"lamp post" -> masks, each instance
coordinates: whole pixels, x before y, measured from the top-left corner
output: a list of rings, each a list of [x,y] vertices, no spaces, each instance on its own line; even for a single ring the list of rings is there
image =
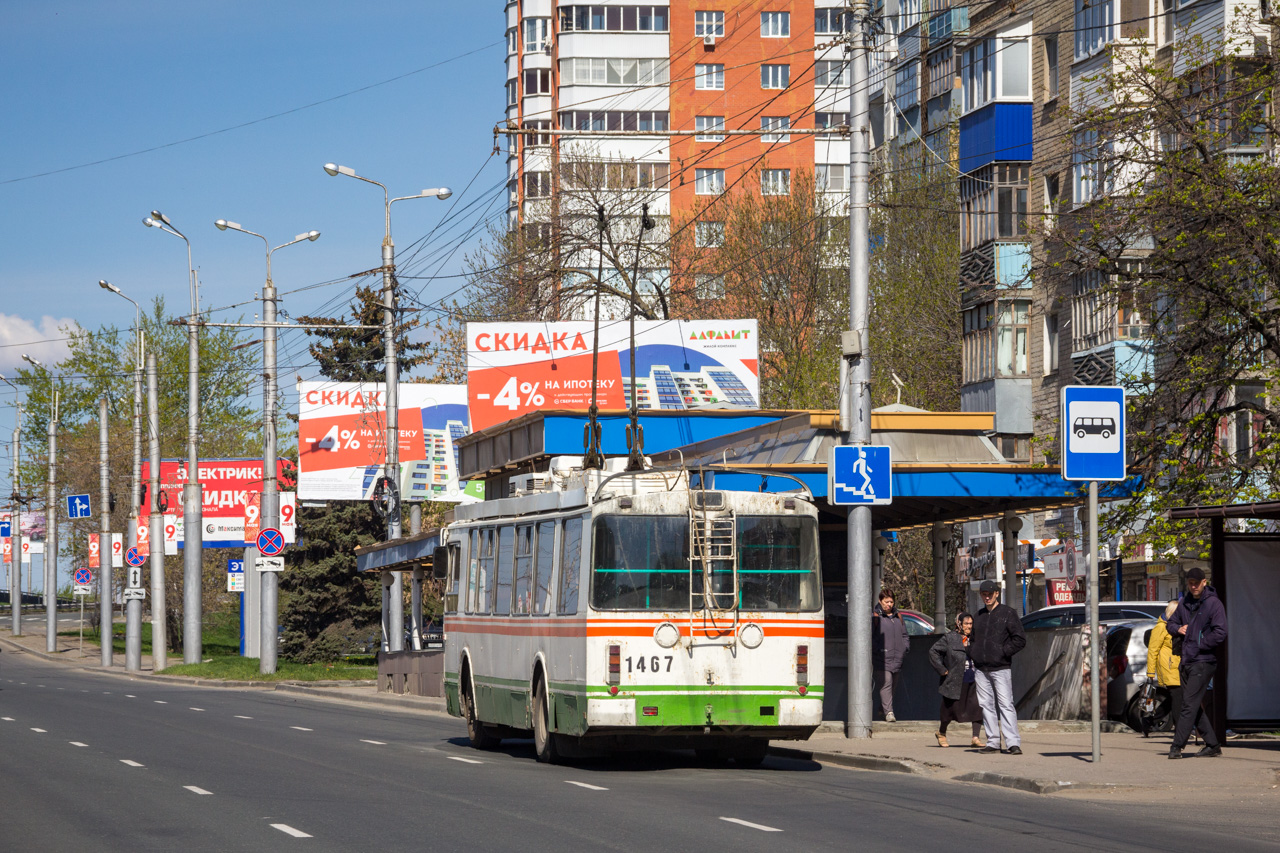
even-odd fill
[[[143,386],[144,337],[139,304],[110,282],[99,280],[100,287],[130,302],[135,309],[136,357],[134,376],[133,452],[130,500],[126,540],[131,548],[137,545],[138,517],[141,507],[141,429]],[[131,598],[126,605],[126,668],[134,672],[141,668],[141,600]],[[101,625],[111,626],[111,582],[112,568],[109,562],[100,560],[100,595]],[[105,503],[102,509],[101,543],[109,543],[109,510]],[[111,643],[103,642],[102,647],[102,666],[110,666],[112,662]],[[103,501],[107,501],[105,469],[102,478]]]
[[[48,474],[46,517],[46,537],[44,563],[44,592],[46,616],[46,651],[51,654],[56,652],[56,600],[57,540],[57,457],[56,453],[59,395],[59,390],[55,384],[53,375],[44,364],[24,353],[21,358],[35,367],[50,374],[50,417],[48,427]]]
[[[13,636],[21,636],[21,511],[20,488],[20,448],[22,407],[21,403],[15,403],[16,411],[11,450],[11,480],[12,484],[11,507],[10,597],[11,601],[11,632]],[[17,392],[21,389],[0,373],[0,378]]]
[[[144,224],[181,238],[187,246],[191,312],[187,320],[189,357],[188,374],[188,415],[187,478],[183,490],[184,541],[183,603],[184,607],[183,632],[183,659],[185,664],[200,664],[202,652],[202,490],[199,477],[198,440],[199,414],[199,303],[198,280],[191,261],[191,246],[189,240],[159,211],[153,210],[150,217],[144,218]]]
[[[219,219],[214,224],[222,232],[229,229],[257,237],[263,241],[266,252],[266,279],[262,295],[263,309],[263,363],[264,367],[263,426],[264,431],[263,484],[260,513],[261,527],[279,528],[279,499],[277,477],[277,411],[276,293],[271,274],[271,258],[274,251],[306,241],[314,242],[321,234],[314,230],[297,235],[293,240],[272,248],[265,237],[234,222]],[[260,673],[265,674],[276,673],[277,664],[278,575],[274,572],[253,572],[249,583],[260,583]]]
[[[382,188],[384,193],[385,233],[382,249],[383,297],[383,335],[386,395],[386,461],[382,486],[385,502],[387,542],[400,538],[401,530],[398,409],[398,364],[395,339],[396,301],[394,271],[394,245],[391,233],[391,205],[400,200],[434,197],[444,200],[451,196],[451,190],[446,187],[427,189],[415,195],[391,198],[385,184],[360,176],[351,168],[327,162],[323,168],[329,176],[344,175]],[[403,581],[399,572],[393,574],[390,594],[394,606],[388,608],[386,647],[388,651],[403,651]]]

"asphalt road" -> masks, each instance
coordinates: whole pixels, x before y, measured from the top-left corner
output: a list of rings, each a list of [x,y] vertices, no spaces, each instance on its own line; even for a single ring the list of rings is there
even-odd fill
[[[512,742],[491,753],[470,749],[460,720],[327,702],[285,693],[182,686],[85,672],[6,652],[0,662],[0,851],[58,851],[455,850],[584,851],[971,850],[1242,850],[1280,848],[1280,820],[1272,814],[1214,825],[1187,808],[1135,811],[1121,802],[1089,803],[887,773],[860,772],[771,757],[760,770],[701,767],[688,754],[672,753],[559,767],[536,764],[529,742]]]

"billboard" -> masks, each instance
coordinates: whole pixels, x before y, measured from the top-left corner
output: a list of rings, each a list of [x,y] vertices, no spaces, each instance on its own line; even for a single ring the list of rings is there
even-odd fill
[[[385,383],[302,382],[298,382],[299,406],[299,498],[303,500],[370,500],[386,460]],[[467,405],[467,385],[401,383],[398,388],[399,426],[400,493],[404,502],[431,501],[471,502],[476,499],[458,479],[458,452],[453,442],[471,431]]]
[[[544,323],[467,323],[468,400],[473,428],[479,430],[540,409],[588,409],[592,399],[593,323],[588,321]],[[710,407],[758,408],[759,404],[757,325],[756,320],[636,321],[636,398],[639,409],[683,410]],[[630,378],[629,322],[625,320],[600,322],[596,404],[602,409],[627,409]]]
[[[246,508],[262,490],[262,460],[249,458],[200,460],[199,471],[202,493],[203,547],[243,548]],[[180,544],[185,538],[182,504],[182,489],[187,481],[187,464],[185,459],[167,459],[161,461],[159,476],[160,484],[160,502],[165,514],[167,529],[169,517],[175,519],[175,534]],[[292,508],[293,500],[291,493],[281,491],[281,528],[287,542],[293,542],[296,525]],[[291,488],[296,478],[296,469],[292,460],[278,459],[277,476],[280,489]],[[143,505],[149,505],[150,460],[142,460]]]

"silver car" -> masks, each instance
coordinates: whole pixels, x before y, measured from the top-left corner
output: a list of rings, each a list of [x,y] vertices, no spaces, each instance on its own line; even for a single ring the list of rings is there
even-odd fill
[[[1143,721],[1140,707],[1142,687],[1147,683],[1147,650],[1152,631],[1158,623],[1154,618],[1111,623],[1108,627],[1107,634],[1105,670],[1110,678],[1107,688],[1108,717],[1124,722],[1136,731],[1143,731]],[[1156,702],[1157,716],[1148,722],[1147,729],[1161,731],[1168,727],[1169,713],[1167,692],[1161,689],[1163,701]]]

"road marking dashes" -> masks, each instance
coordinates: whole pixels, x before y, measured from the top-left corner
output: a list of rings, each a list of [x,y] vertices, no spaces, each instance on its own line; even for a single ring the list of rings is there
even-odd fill
[[[129,766],[134,767],[144,767],[144,765],[135,761],[126,759],[122,759],[121,762]]]
[[[7,721],[15,721],[14,718],[5,716],[7,717],[0,718],[0,720]]]
[[[125,697],[128,698],[137,698],[135,695],[131,694],[125,694]]]
[[[162,700],[153,700],[155,704],[168,704],[166,701]]]
[[[384,742],[373,740],[361,739],[360,743],[361,742],[374,745],[386,745],[386,743]]]
[[[87,747],[88,745],[82,742],[73,741],[68,744],[78,747]]]
[[[310,732],[314,731],[313,729],[304,727],[296,726],[291,726],[292,729],[305,732]]]
[[[781,829],[751,822],[735,818],[720,816],[720,820],[733,823],[758,830],[768,832],[781,832]]]
[[[311,835],[289,826],[285,824],[271,824],[271,827],[291,836],[298,838],[311,838]]]
[[[235,716],[236,719],[251,720],[254,718],[250,716],[236,715]]]
[[[34,727],[30,730],[37,733],[47,733],[47,730],[45,730],[41,728],[36,728]]]
[[[206,709],[195,707],[191,707],[188,709],[194,711],[198,712],[202,712]]]
[[[184,786],[184,789],[189,791],[198,795],[212,795],[212,792],[206,790],[196,786]]]
[[[577,781],[569,780],[565,780],[566,784],[568,784],[595,791],[605,791],[609,790],[608,788]]]
[[[472,764],[481,764],[485,762],[478,760],[472,759],[456,756],[449,756],[450,760],[453,760],[465,763]]]

